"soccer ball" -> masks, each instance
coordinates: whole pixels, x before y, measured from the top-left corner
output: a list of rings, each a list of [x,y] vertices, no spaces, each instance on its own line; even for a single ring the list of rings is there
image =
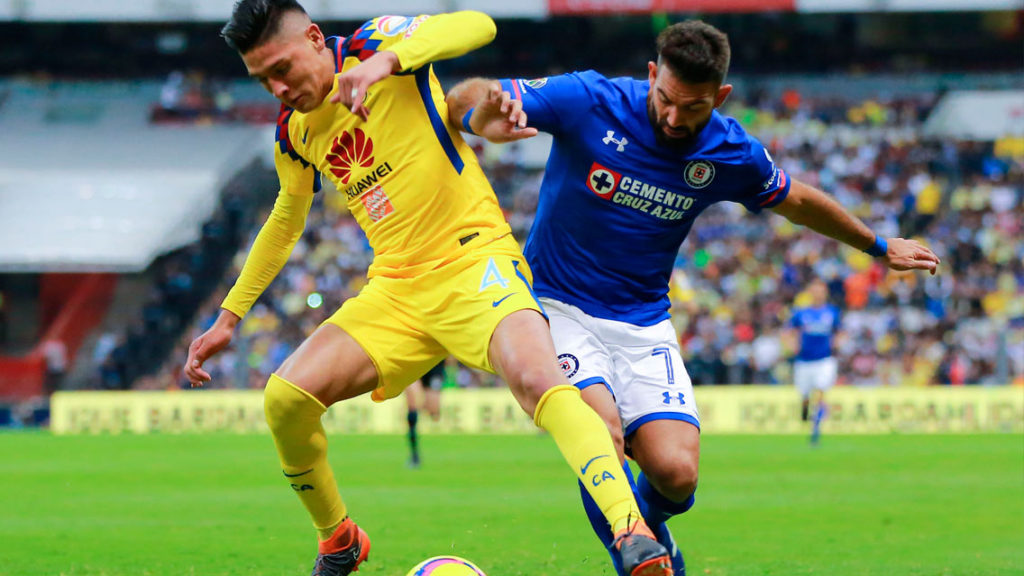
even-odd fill
[[[470,561],[454,556],[438,556],[425,560],[410,570],[406,576],[486,576],[484,572]]]

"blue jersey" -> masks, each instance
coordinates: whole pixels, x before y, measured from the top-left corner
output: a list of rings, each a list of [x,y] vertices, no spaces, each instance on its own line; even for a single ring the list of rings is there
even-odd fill
[[[801,335],[800,348],[796,361],[813,361],[823,359],[832,356],[832,338],[840,325],[840,314],[838,309],[834,306],[827,304],[820,307],[810,308],[801,308],[794,310],[791,322],[792,327],[798,329]]]
[[[589,315],[647,326],[668,318],[670,277],[676,256],[696,217],[711,204],[722,201],[739,202],[753,212],[779,204],[788,194],[790,182],[761,144],[746,133],[736,120],[714,113],[691,147],[681,152],[658,144],[647,113],[648,81],[625,78],[609,79],[593,71],[532,80],[502,80],[503,88],[522,101],[530,125],[553,135],[553,143],[542,184],[536,217],[524,250],[533,272],[536,293],[577,306]]]

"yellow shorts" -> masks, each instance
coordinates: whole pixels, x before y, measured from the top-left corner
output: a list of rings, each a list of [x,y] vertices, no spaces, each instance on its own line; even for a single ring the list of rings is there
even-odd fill
[[[373,277],[357,296],[349,299],[326,321],[342,328],[356,340],[374,363],[380,378],[371,397],[379,402],[400,395],[404,389],[450,353],[465,365],[494,373],[488,354],[491,336],[501,320],[511,313],[523,309],[544,310],[532,290],[532,275],[514,237],[506,235],[469,253],[455,261],[414,278]]]

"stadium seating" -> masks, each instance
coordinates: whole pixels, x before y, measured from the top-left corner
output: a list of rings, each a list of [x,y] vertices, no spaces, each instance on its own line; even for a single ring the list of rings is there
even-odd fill
[[[159,83],[54,83],[12,82],[0,118],[6,129],[0,134],[0,145],[5,151],[0,161],[0,265],[5,271],[76,270],[141,271],[157,256],[199,239],[202,223],[209,218],[217,204],[218,191],[229,178],[265,151],[255,145],[267,129],[249,125],[194,127],[160,127],[149,124],[149,109]]]
[[[884,235],[921,236],[944,258],[942,273],[934,278],[887,272],[864,255],[808,232],[798,230],[779,217],[747,215],[738,205],[718,205],[702,215],[678,258],[673,291],[673,310],[690,376],[699,384],[788,383],[790,347],[782,332],[789,312],[809,279],[815,276],[828,280],[832,298],[845,312],[839,351],[843,383],[864,385],[1001,384],[1024,379],[1024,274],[1020,238],[1024,158],[1012,146],[931,140],[922,135],[923,122],[937,98],[940,77],[905,90],[889,90],[900,97],[886,101],[861,99],[857,94],[885,92],[886,79],[869,81],[870,89],[857,88],[857,79],[843,78],[840,92],[826,92],[821,82],[781,84],[761,90],[758,101],[735,99],[727,108],[767,144],[778,162],[793,176],[824,188]],[[322,207],[314,208],[307,231],[286,268],[246,319],[234,349],[211,361],[215,386],[258,387],[308,332],[362,286],[363,272],[371,256],[362,233],[329,192]],[[533,218],[541,171],[523,149],[480,147],[485,167],[519,239],[525,238]],[[182,385],[177,370],[189,338],[183,338],[162,372],[135,385],[150,389]],[[218,297],[206,302],[205,315],[192,329],[192,337],[216,314]],[[305,297],[316,291],[323,305],[311,306]],[[222,295],[236,274],[229,273],[218,294]]]
[[[26,350],[24,343],[0,358],[0,398],[24,398],[43,394],[54,373],[67,374],[79,349],[102,320],[114,291],[117,273],[139,274],[159,257],[188,245],[207,249],[219,231],[210,222],[233,227],[226,235],[237,236],[238,218],[223,210],[222,193],[229,185],[266,170],[269,155],[262,144],[271,128],[258,124],[154,126],[150,121],[150,107],[160,88],[160,82],[62,82],[15,80],[0,84],[0,148],[0,272],[38,274],[40,291],[36,317],[19,317],[19,332],[36,334],[36,340]],[[205,288],[222,274],[211,254],[188,270],[201,276],[216,271],[211,279],[193,278],[186,284]],[[181,317],[183,323],[196,311],[194,306]],[[69,288],[54,292],[54,285]]]

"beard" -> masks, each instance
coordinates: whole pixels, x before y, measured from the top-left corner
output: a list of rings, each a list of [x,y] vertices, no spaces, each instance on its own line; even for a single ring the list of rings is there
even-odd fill
[[[647,104],[647,108],[648,118],[654,132],[657,143],[662,146],[666,147],[675,151],[684,151],[692,146],[703,128],[708,123],[706,121],[691,132],[684,136],[678,137],[671,137],[665,131],[668,126],[667,122],[659,120],[653,102],[652,98],[648,95]]]

